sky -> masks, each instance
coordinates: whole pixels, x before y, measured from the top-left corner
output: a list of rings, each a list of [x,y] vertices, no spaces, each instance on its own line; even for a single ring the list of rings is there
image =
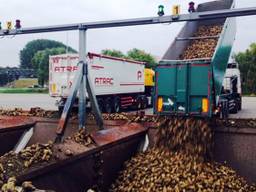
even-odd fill
[[[157,16],[157,7],[161,4],[165,6],[165,14],[171,14],[172,5],[181,5],[181,13],[187,13],[187,5],[190,0],[72,0],[0,0],[0,19],[3,27],[7,21],[14,21],[19,18],[23,27],[47,26],[52,25],[76,23],[92,21],[99,21]],[[150,53],[159,58],[161,58],[184,24],[185,23],[173,23],[171,24],[165,24],[118,28],[89,30],[87,33],[87,51],[100,53],[102,49],[116,49],[125,52],[133,48],[138,48]],[[27,35],[21,35],[13,37],[5,37],[0,40],[0,67],[11,66],[19,66],[19,53],[29,41],[36,39],[48,39],[60,41],[78,50],[78,31],[70,31],[68,32],[62,32],[46,33]],[[256,42],[256,16],[249,16],[237,18],[237,31],[236,40],[233,49],[235,53],[246,50],[252,42]],[[256,7],[256,0],[236,0],[236,7]],[[210,1],[211,0],[193,0],[197,4]]]

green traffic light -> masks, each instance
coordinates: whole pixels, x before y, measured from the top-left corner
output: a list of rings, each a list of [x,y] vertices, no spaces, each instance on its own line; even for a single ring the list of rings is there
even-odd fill
[[[159,5],[158,8],[158,14],[159,16],[163,16],[164,14],[164,6],[163,5]]]

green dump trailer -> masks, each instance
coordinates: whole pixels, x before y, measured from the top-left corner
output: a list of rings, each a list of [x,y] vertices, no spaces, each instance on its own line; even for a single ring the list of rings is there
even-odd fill
[[[235,18],[228,18],[224,19],[219,19],[187,22],[181,31],[170,46],[156,68],[155,85],[154,114],[193,116],[203,116],[210,117],[217,113],[222,114],[224,118],[228,113],[228,99],[222,93],[222,84],[230,55],[236,32],[236,25]],[[209,25],[223,25],[222,31],[218,37],[218,42],[213,57],[209,58],[205,58],[182,60],[180,58],[188,46],[196,37],[193,36],[200,26],[206,26]],[[234,8],[234,0],[221,0],[205,3],[198,5],[197,11],[200,12]],[[203,38],[215,38],[213,37],[200,37]]]

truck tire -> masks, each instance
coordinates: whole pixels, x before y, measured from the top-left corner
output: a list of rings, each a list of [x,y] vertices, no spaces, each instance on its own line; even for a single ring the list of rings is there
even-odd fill
[[[228,119],[229,115],[229,110],[228,101],[226,105],[225,115],[225,119]]]
[[[142,100],[139,96],[139,98],[137,98],[136,107],[138,110],[142,109]]]
[[[105,105],[104,104],[105,108],[104,106],[105,110],[103,110],[107,113],[111,113],[112,111],[112,104],[111,99],[109,96],[105,101],[104,103]]]
[[[114,100],[113,105],[112,112],[117,113],[119,113],[121,108],[120,107],[120,98],[119,97],[115,97]]]
[[[239,107],[237,101],[234,109],[233,112],[232,110],[233,114],[237,114],[238,113],[238,109]]]
[[[242,101],[243,100],[239,99],[238,104],[238,109],[239,111],[242,110]]]
[[[224,106],[221,113],[221,119],[227,119],[228,117],[228,111],[229,111],[227,107]]]
[[[142,109],[146,109],[148,106],[148,101],[147,97],[144,96],[142,99]]]
[[[226,118],[225,109],[223,108],[221,108],[220,117],[221,119],[225,119]]]
[[[235,100],[234,103],[235,104],[232,110],[230,110],[230,113],[235,114],[239,113],[238,112],[238,110],[239,106],[237,105],[239,105],[237,100]]]
[[[221,106],[220,117],[222,119],[227,119],[229,115],[229,107],[228,100],[224,100],[221,102]]]

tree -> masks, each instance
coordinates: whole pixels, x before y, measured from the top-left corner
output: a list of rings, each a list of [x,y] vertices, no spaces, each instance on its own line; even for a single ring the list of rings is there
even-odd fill
[[[0,86],[3,86],[7,84],[8,82],[8,77],[7,73],[1,72],[0,73]]]
[[[54,55],[62,54],[66,52],[66,49],[63,47],[59,47],[57,48],[47,49],[40,51],[37,52],[32,59],[32,62],[33,66],[37,66],[38,83],[43,86],[47,81],[48,83],[49,75],[49,56]]]
[[[150,54],[145,52],[145,51],[134,48],[135,49],[133,49],[129,51],[128,50],[127,56],[128,58],[138,61],[146,62],[146,66],[151,68],[155,66],[157,63],[154,57]]]
[[[248,94],[256,93],[256,51],[256,43],[254,43],[250,45],[250,47],[244,52],[240,52],[234,56],[236,60],[239,64],[240,70],[241,71],[242,83],[243,93]]]
[[[32,65],[32,59],[37,52],[42,50],[54,48],[59,47],[66,48],[66,47],[67,46],[62,43],[57,41],[44,39],[37,39],[39,40],[34,40],[27,43],[25,47],[20,51],[20,68],[31,69],[33,68],[36,69],[35,66]],[[68,47],[68,49],[72,52],[76,52],[75,50],[70,47]]]
[[[121,51],[113,49],[114,50],[109,49],[105,49],[100,52],[104,55],[113,56],[111,57],[125,58],[125,56]]]
[[[118,50],[112,49],[114,50],[108,49],[103,50],[100,52],[104,55],[107,55],[115,57],[130,59],[138,61],[146,62],[146,67],[152,68],[153,67],[157,64],[155,58],[150,54],[145,52],[145,51],[134,48],[134,49],[129,50],[126,55],[120,51]]]

